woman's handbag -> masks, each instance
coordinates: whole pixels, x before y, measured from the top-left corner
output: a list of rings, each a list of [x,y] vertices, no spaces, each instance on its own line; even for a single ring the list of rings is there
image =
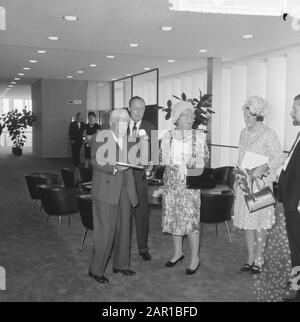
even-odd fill
[[[204,167],[203,171],[201,175],[197,175],[197,171],[201,170],[194,167],[190,167],[192,168],[187,167],[186,184],[186,188],[189,189],[213,189],[217,186],[216,185],[214,178],[214,174],[213,169]],[[192,155],[195,160],[196,158],[196,135],[195,131],[193,131],[192,144]],[[187,175],[190,173],[188,172],[193,173],[194,171],[194,175]]]
[[[216,185],[213,174],[213,169],[209,168],[204,168],[204,170],[202,174],[197,176],[186,176],[186,188],[189,189],[213,189],[217,186]]]
[[[244,196],[246,204],[248,208],[250,213],[257,211],[276,204],[276,199],[272,190],[270,187],[264,187],[261,189],[255,192],[253,192],[253,181],[257,179],[252,179],[251,189],[250,193],[249,193]]]

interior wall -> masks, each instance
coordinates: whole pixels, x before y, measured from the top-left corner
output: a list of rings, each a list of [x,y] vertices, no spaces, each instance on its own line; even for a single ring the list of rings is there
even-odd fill
[[[69,80],[43,79],[32,85],[32,98],[34,109],[39,115],[40,121],[37,122],[37,126],[35,126],[33,140],[33,149],[39,156],[47,158],[62,158],[71,156],[68,136],[68,130],[71,119],[77,112],[81,112],[84,120],[87,108],[87,82],[83,81]],[[81,104],[69,104],[69,100],[80,100]]]
[[[43,123],[42,102],[42,83],[41,79],[34,82],[31,86],[32,110],[33,114],[35,114],[37,118],[36,122],[33,124],[32,133],[32,145],[33,153],[37,155],[42,156],[43,154]]]

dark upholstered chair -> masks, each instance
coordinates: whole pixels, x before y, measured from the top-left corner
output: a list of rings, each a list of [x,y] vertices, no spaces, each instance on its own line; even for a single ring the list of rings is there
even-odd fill
[[[81,182],[83,183],[87,182],[91,182],[92,180],[93,169],[91,168],[80,167],[80,172]]]
[[[30,196],[33,201],[32,209],[31,212],[31,216],[33,216],[33,213],[36,205],[36,201],[40,199],[39,194],[37,189],[37,185],[44,184],[52,184],[59,185],[60,183],[60,176],[56,174],[50,173],[34,173],[26,175],[25,174],[25,178]]]
[[[201,240],[202,240],[204,224],[215,224],[217,230],[217,225],[221,223],[225,223],[230,243],[232,243],[229,227],[227,222],[231,220],[231,212],[233,204],[234,196],[233,192],[229,191],[225,191],[220,194],[204,194],[206,193],[201,194],[201,208],[200,213],[201,235]]]
[[[63,168],[62,170],[61,168],[61,173],[64,185],[67,188],[75,188],[76,186],[77,181],[76,178],[76,174],[74,170],[67,168]]]
[[[82,223],[84,227],[84,230],[80,247],[80,251],[82,251],[86,237],[88,230],[93,230],[93,221],[92,202],[91,195],[81,195],[77,197],[77,198],[80,214]]]
[[[48,222],[49,216],[57,216],[59,220],[59,227],[58,236],[60,239],[61,233],[61,228],[62,216],[69,216],[69,227],[70,225],[70,215],[78,212],[79,210],[77,200],[77,196],[81,194],[80,188],[51,187],[47,186],[40,185],[38,189],[40,197],[44,210],[46,214],[46,218],[44,230],[46,230]]]
[[[213,169],[213,173],[215,182],[218,184],[223,184],[233,187],[234,181],[234,176],[233,171],[234,167],[230,166],[224,166],[226,167],[221,167]]]

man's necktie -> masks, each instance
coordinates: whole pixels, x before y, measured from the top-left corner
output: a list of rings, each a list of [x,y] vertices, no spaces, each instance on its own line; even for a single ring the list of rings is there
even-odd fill
[[[135,121],[132,129],[132,135],[137,135],[137,124]]]
[[[300,131],[297,135],[297,136],[295,140],[289,153],[289,157],[295,148],[299,138],[300,134]]]

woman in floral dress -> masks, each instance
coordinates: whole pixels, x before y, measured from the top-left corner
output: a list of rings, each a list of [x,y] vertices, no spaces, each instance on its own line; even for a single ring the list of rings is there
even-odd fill
[[[255,96],[247,100],[243,108],[246,127],[242,130],[240,138],[238,166],[241,166],[243,158],[246,152],[252,152],[269,157],[268,164],[256,168],[253,176],[257,178],[258,184],[254,182],[254,190],[260,189],[263,185],[273,187],[273,183],[276,179],[276,172],[283,162],[284,158],[283,152],[276,133],[263,123],[264,117],[268,104],[263,98]],[[236,187],[236,197],[234,209],[234,226],[245,231],[248,251],[248,260],[241,269],[243,271],[250,271],[254,274],[258,274],[262,272],[264,261],[264,254],[267,238],[267,230],[271,229],[275,222],[274,205],[252,213],[249,213],[244,197],[245,193],[238,184]]]
[[[179,102],[172,109],[172,120],[175,125],[175,130],[170,131],[163,137],[161,145],[162,157],[162,162],[166,167],[164,174],[164,184],[162,206],[162,228],[163,232],[171,234],[173,239],[174,249],[173,257],[166,263],[165,267],[172,267],[184,259],[182,248],[183,236],[188,235],[189,242],[191,250],[191,259],[189,267],[185,270],[187,275],[195,274],[200,264],[199,255],[199,237],[200,215],[200,207],[201,199],[200,190],[186,189],[186,176],[188,172],[187,167],[193,164],[198,175],[202,174],[206,158],[208,160],[208,152],[203,132],[196,130],[192,130],[194,118],[194,108],[190,102]]]

